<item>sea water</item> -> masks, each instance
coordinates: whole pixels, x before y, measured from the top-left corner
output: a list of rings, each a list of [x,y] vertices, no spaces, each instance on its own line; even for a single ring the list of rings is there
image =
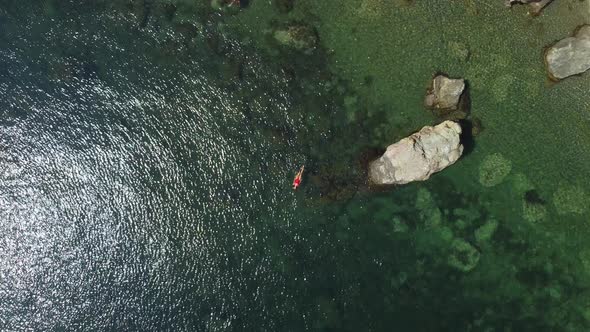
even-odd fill
[[[297,1],[289,14],[280,2],[253,0],[241,10],[214,10],[208,1],[2,1],[0,7],[0,331],[471,331],[581,331],[587,329],[590,315],[588,224],[587,135],[587,75],[554,85],[545,82],[540,56],[544,43],[564,36],[585,20],[585,2],[560,1],[535,21],[521,8],[510,10],[489,1],[428,2],[384,1]],[[443,70],[467,78],[474,107],[469,120],[478,119],[484,126],[460,162],[426,182],[381,191],[366,184],[366,164],[382,148],[436,120],[422,109],[421,99],[432,73]],[[295,22],[309,24],[317,30],[321,43],[311,52],[290,51],[273,40],[272,29]],[[480,184],[482,164],[509,170],[493,188]],[[291,189],[292,176],[305,163],[304,183],[298,192]],[[526,32],[519,41],[512,30],[492,38],[493,32],[510,23]],[[537,55],[520,58],[536,49]]]

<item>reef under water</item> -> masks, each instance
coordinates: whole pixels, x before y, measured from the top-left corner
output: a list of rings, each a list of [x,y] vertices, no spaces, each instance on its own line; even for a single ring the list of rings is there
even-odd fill
[[[8,0],[0,4],[0,279],[0,329],[63,331],[115,330],[142,331],[582,331],[590,329],[590,177],[590,72],[552,83],[542,62],[545,47],[571,34],[577,26],[590,23],[589,1],[555,0],[538,16],[528,15],[526,6],[506,7],[504,1],[310,0],[126,0],[89,2]],[[426,181],[382,189],[367,183],[367,164],[400,138],[450,117],[459,120],[465,132],[465,153],[456,163]],[[450,116],[425,109],[424,95],[437,72],[466,79],[469,95],[463,110]],[[300,189],[292,191],[291,178],[303,163],[306,169]]]

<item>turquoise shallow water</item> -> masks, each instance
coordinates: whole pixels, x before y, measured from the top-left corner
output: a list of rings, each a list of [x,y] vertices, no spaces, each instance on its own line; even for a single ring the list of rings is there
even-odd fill
[[[270,40],[268,50],[255,41],[267,32],[249,34],[227,22],[237,14],[211,11],[209,1],[100,1],[86,4],[52,1],[8,1],[0,4],[0,331],[335,331],[582,331],[588,327],[590,296],[587,271],[590,260],[580,244],[584,232],[579,223],[566,231],[549,231],[512,213],[524,203],[501,191],[482,194],[451,179],[478,172],[471,160],[430,181],[387,191],[374,191],[364,183],[363,165],[378,151],[375,129],[393,120],[379,112],[351,117],[350,110],[366,100],[345,77],[330,72],[331,51],[321,48],[308,55],[281,49]],[[307,170],[302,190],[294,193],[289,186],[294,172],[305,162]],[[530,190],[524,179],[513,176],[508,191]],[[474,269],[462,271],[472,248],[479,253]],[[396,135],[416,129],[411,121],[395,123]],[[247,10],[268,10],[253,3]]]

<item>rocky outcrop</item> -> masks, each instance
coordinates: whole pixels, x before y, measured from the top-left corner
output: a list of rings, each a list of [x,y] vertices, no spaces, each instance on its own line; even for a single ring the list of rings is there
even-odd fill
[[[426,107],[437,110],[453,111],[458,109],[461,98],[465,89],[465,81],[462,79],[452,79],[442,75],[437,75],[433,80],[424,101]]]
[[[505,0],[506,5],[510,7],[514,4],[528,4],[529,6],[529,12],[533,15],[539,15],[543,8],[553,1],[554,0]]]
[[[460,125],[452,121],[446,121],[434,127],[429,126],[423,127],[420,131],[389,146],[384,154],[378,159],[369,164],[369,178],[372,183],[380,185],[394,185],[405,184],[410,182],[427,180],[432,174],[440,171],[456,162],[463,152],[463,146],[460,142],[460,135],[462,131]]]
[[[590,25],[584,25],[578,29],[573,37],[568,37],[559,41],[547,49],[545,53],[545,62],[548,73],[551,78],[555,80],[560,80],[570,76],[582,73],[590,69]]]

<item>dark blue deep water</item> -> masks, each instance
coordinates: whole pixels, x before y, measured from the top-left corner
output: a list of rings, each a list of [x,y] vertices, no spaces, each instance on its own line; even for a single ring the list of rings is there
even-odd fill
[[[294,295],[268,255],[269,245],[274,245],[278,257],[290,251],[277,236],[304,221],[293,216],[297,203],[286,183],[298,153],[286,153],[293,144],[290,135],[275,138],[283,143],[273,145],[263,132],[291,128],[294,120],[289,114],[289,103],[281,77],[264,70],[259,60],[219,36],[212,36],[244,56],[245,77],[238,90],[248,92],[271,87],[248,101],[236,93],[237,85],[219,77],[216,54],[210,49],[203,50],[205,33],[190,25],[199,41],[187,47],[186,36],[170,27],[139,30],[134,16],[110,5],[63,4],[56,13],[43,12],[43,7],[31,1],[0,5],[0,117],[0,331],[61,331],[103,330],[122,331],[225,331],[235,326],[273,328],[291,305],[286,301]],[[265,120],[267,111],[276,120]]]

